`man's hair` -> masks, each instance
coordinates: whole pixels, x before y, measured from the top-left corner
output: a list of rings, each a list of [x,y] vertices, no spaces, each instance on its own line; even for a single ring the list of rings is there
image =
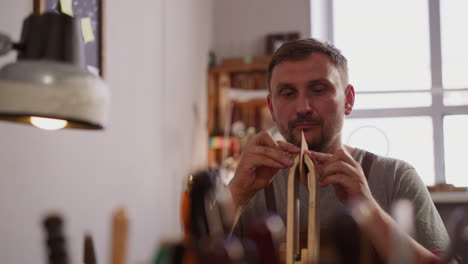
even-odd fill
[[[319,41],[311,38],[302,39],[289,41],[283,44],[273,55],[269,64],[267,78],[269,90],[271,92],[270,84],[273,70],[278,65],[286,61],[299,61],[304,59],[314,53],[321,53],[328,56],[333,65],[335,65],[341,74],[342,79],[346,85],[348,82],[348,72],[347,59],[342,55],[340,50],[339,50],[331,44]]]

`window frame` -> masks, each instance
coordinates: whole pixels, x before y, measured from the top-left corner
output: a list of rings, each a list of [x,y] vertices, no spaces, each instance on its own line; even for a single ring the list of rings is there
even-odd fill
[[[444,91],[468,91],[466,88],[460,89],[444,89],[443,85],[442,68],[441,22],[440,7],[440,0],[427,0],[429,16],[430,58],[431,82],[431,89],[427,91],[431,92],[432,106],[423,107],[401,108],[369,109],[358,109],[354,110],[348,119],[359,118],[398,117],[427,116],[432,119],[433,127],[433,140],[435,184],[446,183],[445,166],[444,118],[447,115],[468,115],[468,105],[454,106],[445,106],[443,101],[444,99]],[[320,40],[334,43],[334,0],[310,0],[310,20],[311,36]],[[394,93],[418,92],[413,90],[411,91],[356,91],[356,95],[363,94]]]

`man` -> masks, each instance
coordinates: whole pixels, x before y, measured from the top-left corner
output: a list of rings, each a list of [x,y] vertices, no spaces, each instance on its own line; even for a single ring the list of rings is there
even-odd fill
[[[391,253],[389,247],[391,231],[395,224],[388,214],[393,203],[400,199],[408,199],[414,204],[415,214],[416,241],[409,239],[416,262],[426,260],[435,256],[429,251],[442,251],[447,249],[448,237],[445,228],[430,198],[429,193],[412,166],[403,161],[375,155],[370,165],[367,180],[361,164],[367,151],[344,145],[341,136],[344,117],[352,112],[355,96],[354,87],[348,83],[347,59],[333,46],[311,39],[303,39],[285,43],[272,57],[268,70],[269,94],[267,100],[271,115],[277,129],[287,142],[275,141],[270,133],[266,131],[261,132],[244,148],[234,177],[229,186],[236,208],[238,216],[242,215],[236,230],[242,233],[244,225],[243,221],[252,215],[266,211],[266,203],[263,189],[272,183],[274,190],[278,213],[285,221],[286,217],[286,192],[288,168],[292,166],[295,157],[300,152],[301,132],[303,132],[309,148],[307,153],[314,162],[318,170],[319,180],[319,211],[321,227],[325,227],[330,224],[337,212],[350,203],[358,200],[366,204],[375,226],[374,231],[370,231],[371,240],[382,257],[388,259]],[[302,183],[298,191],[301,201],[301,211],[307,211],[307,189]],[[306,231],[307,220],[302,216],[300,220],[301,231]]]

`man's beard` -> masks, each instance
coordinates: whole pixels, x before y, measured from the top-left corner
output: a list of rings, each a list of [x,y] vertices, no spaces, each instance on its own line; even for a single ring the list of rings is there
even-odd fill
[[[301,133],[295,136],[293,132],[295,126],[306,123],[318,125],[318,128],[313,128],[319,131],[315,132],[319,135],[313,138],[308,140],[306,139],[309,150],[318,151],[322,151],[327,143],[328,140],[326,139],[324,131],[323,122],[321,119],[314,118],[308,115],[306,116],[300,116],[297,118],[288,122],[288,126],[287,128],[278,123],[277,125],[280,133],[282,134],[286,141],[299,147],[301,147]]]

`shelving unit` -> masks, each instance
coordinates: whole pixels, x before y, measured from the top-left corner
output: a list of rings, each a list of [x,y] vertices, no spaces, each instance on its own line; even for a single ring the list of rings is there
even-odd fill
[[[270,126],[271,122],[266,101],[266,97],[268,93],[266,80],[267,74],[267,67],[271,56],[260,56],[256,57],[234,58],[224,59],[220,66],[209,69],[208,98],[208,129],[210,137],[209,154],[209,166],[219,166],[223,160],[223,147],[228,144],[227,152],[224,156],[229,157],[237,158],[241,150],[243,143],[248,139],[233,135],[230,129],[233,123],[238,121],[243,122],[246,128],[253,127],[257,132]]]

